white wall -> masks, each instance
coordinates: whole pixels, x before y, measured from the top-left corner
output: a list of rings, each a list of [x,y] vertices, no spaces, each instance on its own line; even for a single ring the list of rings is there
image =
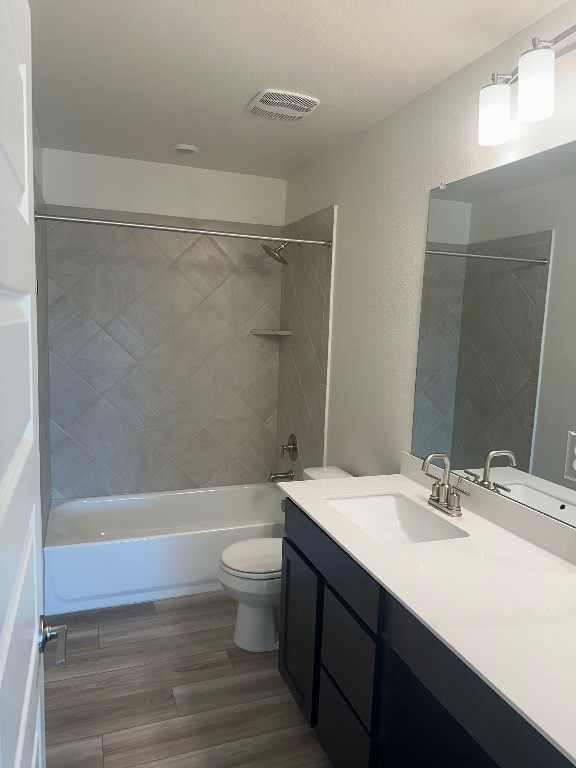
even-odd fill
[[[217,220],[272,225],[284,225],[285,218],[286,181],[282,180],[225,172],[50,149],[43,149],[43,185],[44,197],[47,204]]]
[[[472,207],[470,203],[432,198],[429,205],[427,235],[427,241],[435,243],[449,243],[457,245],[469,245],[470,220]]]
[[[576,240],[576,175],[571,175],[556,180],[524,188],[477,202],[472,206],[471,243],[548,230],[555,230],[548,288],[548,302],[538,395],[537,416],[534,434],[533,473],[556,483],[574,487],[573,483],[563,478],[568,430],[576,430],[576,336],[574,332],[574,297],[576,293],[576,261],[574,257],[574,244]]]
[[[413,396],[429,190],[435,186],[576,139],[576,106],[573,83],[576,72],[576,52],[557,62],[557,114],[547,122],[517,127],[513,140],[503,148],[489,149],[477,145],[477,100],[480,87],[489,82],[491,71],[509,72],[534,35],[547,39],[575,23],[576,0],[571,0],[555,12],[432,89],[366,133],[293,175],[288,181],[287,218],[289,222],[333,204],[339,204],[334,292],[331,394],[328,415],[327,461],[357,473],[387,473],[399,470],[400,450],[410,448]]]

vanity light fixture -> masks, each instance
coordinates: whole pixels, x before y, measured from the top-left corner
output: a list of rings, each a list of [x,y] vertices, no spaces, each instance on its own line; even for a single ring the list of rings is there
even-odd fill
[[[510,84],[511,76],[503,76],[493,72],[492,83],[481,89],[479,99],[479,114],[478,141],[480,146],[495,146],[507,142],[509,138],[511,125],[511,89]]]
[[[521,122],[535,122],[546,119],[552,116],[554,112],[554,94],[555,54],[552,49],[553,41],[542,41],[535,37],[532,41],[532,49],[521,56],[518,65],[518,117]]]
[[[558,44],[576,33],[576,24],[550,40],[542,40],[538,37],[532,38],[532,48],[520,56],[518,66],[508,75],[493,74],[491,83],[481,89],[479,99],[478,141],[481,146],[496,146],[508,142],[511,130],[511,85],[518,83],[518,119],[522,122],[537,122],[551,117],[554,112],[554,79],[556,59],[574,50],[575,44],[571,44],[556,53],[554,49]]]

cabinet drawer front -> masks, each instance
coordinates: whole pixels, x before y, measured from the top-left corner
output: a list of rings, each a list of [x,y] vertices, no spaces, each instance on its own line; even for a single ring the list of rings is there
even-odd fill
[[[300,508],[287,498],[284,503],[285,515],[285,534],[314,565],[333,588],[350,606],[376,635],[378,629],[379,602],[381,589],[378,583],[370,576],[300,509]]]
[[[324,593],[324,605],[321,658],[323,664],[368,730],[371,728],[371,719],[373,695],[373,687],[376,653],[376,645],[374,641],[357,620],[327,587]]]
[[[370,759],[370,738],[324,670],[321,670],[320,677],[319,710],[316,732],[319,740],[334,768],[368,768]]]

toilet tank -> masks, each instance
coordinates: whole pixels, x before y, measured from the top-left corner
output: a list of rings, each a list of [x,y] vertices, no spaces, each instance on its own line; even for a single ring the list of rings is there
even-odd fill
[[[332,479],[352,477],[351,474],[335,466],[327,466],[323,467],[313,467],[304,469],[303,474],[303,480],[311,480]]]

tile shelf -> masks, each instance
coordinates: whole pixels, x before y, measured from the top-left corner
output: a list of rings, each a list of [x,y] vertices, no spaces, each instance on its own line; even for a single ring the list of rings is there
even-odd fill
[[[251,329],[250,333],[253,335],[264,336],[276,336],[280,337],[285,336],[291,336],[291,330],[263,329]]]

